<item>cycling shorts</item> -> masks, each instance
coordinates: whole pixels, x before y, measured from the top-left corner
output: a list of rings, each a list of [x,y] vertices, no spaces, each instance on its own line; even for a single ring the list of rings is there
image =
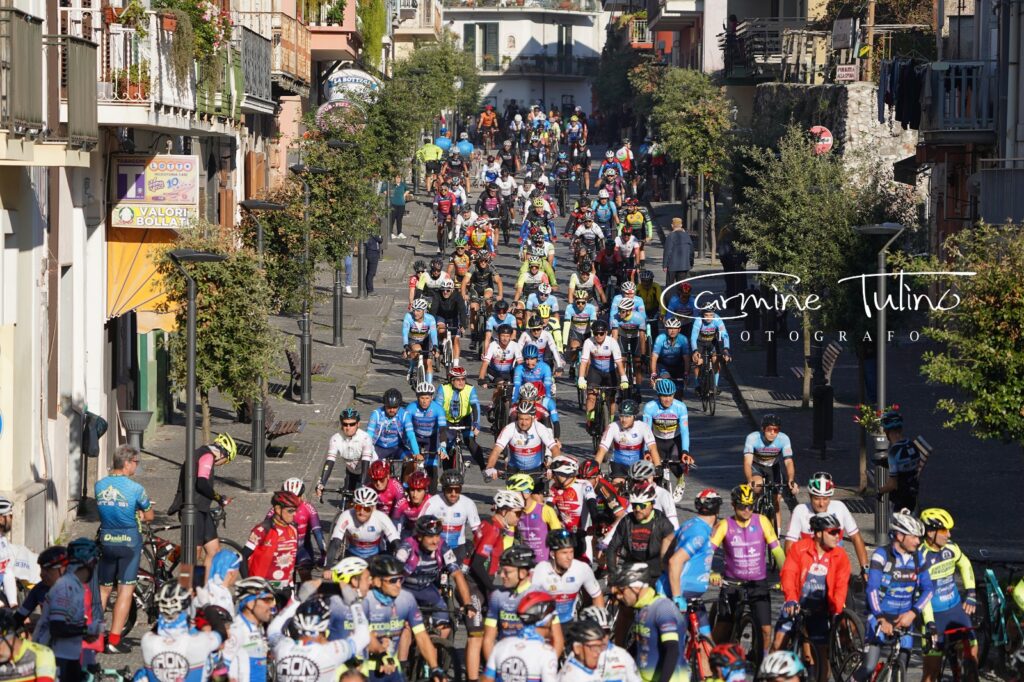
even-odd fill
[[[610,464],[610,479],[624,478],[628,478],[631,465],[627,465],[613,460]]]
[[[970,641],[973,646],[977,641],[970,617],[964,612],[962,603],[958,603],[955,607],[946,610],[934,612],[934,618],[938,636],[939,647],[933,654],[940,655],[946,639],[945,631],[958,628],[970,628]],[[964,633],[956,633],[950,636],[955,640],[963,638]]]
[[[405,590],[412,594],[424,616],[431,616],[435,622],[446,623],[450,623],[451,621],[447,606],[437,587],[433,585],[427,585],[416,589],[405,585]]]
[[[511,383],[513,379],[512,371],[500,371],[492,365],[488,365],[485,375],[488,383],[497,383],[498,381],[502,381]]]
[[[428,354],[432,351],[432,346],[431,339],[429,333],[424,336],[422,340],[419,341],[415,341],[410,338],[410,346],[414,344],[419,344],[422,352]]]
[[[676,381],[685,381],[687,376],[685,365],[681,359],[677,363],[671,364],[664,363],[659,359],[656,367],[657,373],[660,378],[670,378]]]
[[[678,434],[670,439],[664,439],[655,437],[655,444],[661,460],[664,464],[672,462],[677,463],[681,461],[681,439]]]
[[[441,162],[437,160],[433,161],[425,161],[426,174],[437,174],[441,169]]]
[[[710,341],[705,341],[698,339],[696,351],[701,355],[705,353],[716,354],[720,353],[719,342],[716,338]]]
[[[101,556],[98,563],[97,570],[99,583],[104,586],[121,585],[134,585],[137,581],[142,552],[142,544],[141,537],[137,543],[121,544],[101,544]]]
[[[451,318],[442,316],[438,316],[436,319],[437,324],[444,324],[447,328],[448,333],[455,337],[459,337],[459,319],[457,313],[456,316]]]
[[[757,628],[772,624],[770,609],[770,585],[768,581],[754,581],[747,583],[750,602],[749,606],[751,611],[754,623]],[[719,614],[728,619],[740,610],[740,602],[745,591],[741,586],[729,585],[723,585],[719,595]]]
[[[380,460],[400,460],[405,459],[408,454],[408,450],[402,445],[401,444],[391,447],[383,447],[378,445],[374,445],[375,452]]]
[[[205,545],[206,543],[219,538],[217,530],[217,525],[209,511],[196,510],[196,541],[197,545]]]
[[[752,461],[752,475],[759,476],[767,483],[773,482],[778,483],[783,482],[782,461],[781,455],[773,464],[763,464],[756,461]]]
[[[592,364],[588,367],[587,378],[588,387],[596,387],[600,386],[609,387],[614,387],[617,385],[615,379],[615,372],[610,371],[606,372],[598,369]]]
[[[581,331],[578,330],[570,323],[568,342],[576,341],[579,342],[581,346],[586,339],[590,336],[589,330]]]

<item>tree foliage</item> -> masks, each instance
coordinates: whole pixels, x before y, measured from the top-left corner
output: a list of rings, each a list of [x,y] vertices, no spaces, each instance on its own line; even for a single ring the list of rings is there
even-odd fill
[[[630,73],[642,63],[650,59],[650,57],[632,48],[630,44],[622,40],[614,41],[609,37],[602,54],[601,67],[593,82],[593,91],[599,108],[607,113],[621,110],[624,104],[631,103],[634,97],[633,87],[630,81]]]
[[[379,69],[382,53],[383,39],[387,32],[387,24],[388,20],[385,0],[361,0],[357,6],[357,13],[362,22],[361,33],[363,44],[363,55],[368,65],[375,69]]]

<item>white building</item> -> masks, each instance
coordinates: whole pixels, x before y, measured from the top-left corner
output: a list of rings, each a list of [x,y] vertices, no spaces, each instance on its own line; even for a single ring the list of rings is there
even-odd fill
[[[606,35],[607,15],[596,0],[504,0],[499,4],[491,0],[446,0],[444,17],[466,50],[474,53],[478,69],[483,79],[483,98],[501,113],[513,100],[521,106],[542,102],[546,109],[559,108],[564,109],[579,105],[586,111],[592,111],[591,79],[596,75]]]

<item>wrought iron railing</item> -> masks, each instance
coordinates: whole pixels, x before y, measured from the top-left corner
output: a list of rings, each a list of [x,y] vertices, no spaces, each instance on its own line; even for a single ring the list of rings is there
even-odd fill
[[[276,78],[283,78],[309,87],[311,77],[310,52],[310,31],[305,23],[280,11],[259,12],[253,11],[241,11],[235,13],[238,23],[261,35],[271,37],[272,52],[271,73]]]
[[[598,73],[600,59],[568,56],[522,55],[513,58],[507,57],[497,58],[489,53],[477,58],[477,67],[480,72],[487,73],[563,76],[594,76]]]
[[[503,9],[519,11],[526,9],[542,9],[562,11],[569,11],[593,13],[601,11],[603,5],[597,0],[443,0],[444,7],[455,8],[485,8],[503,10]]]

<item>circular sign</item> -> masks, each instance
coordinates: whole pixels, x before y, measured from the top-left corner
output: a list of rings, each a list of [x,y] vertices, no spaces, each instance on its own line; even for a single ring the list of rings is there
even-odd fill
[[[323,131],[341,128],[348,128],[352,132],[364,125],[366,118],[365,113],[359,105],[348,100],[335,100],[322,105],[317,111],[315,120],[318,127]],[[352,113],[357,113],[359,121],[354,122]]]
[[[331,74],[327,79],[325,86],[325,93],[329,101],[347,99],[352,96],[363,98],[378,90],[381,86],[381,82],[369,73],[358,69],[342,69]]]
[[[820,125],[815,125],[810,130],[810,135],[815,139],[814,152],[819,155],[824,154],[831,150],[833,143],[833,135],[829,129]]]

